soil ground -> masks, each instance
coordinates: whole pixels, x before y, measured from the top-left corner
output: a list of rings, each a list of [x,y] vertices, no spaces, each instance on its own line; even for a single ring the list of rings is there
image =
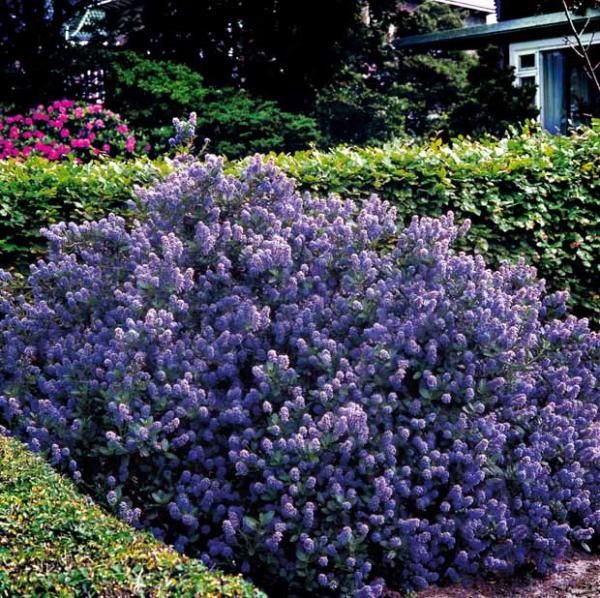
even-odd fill
[[[451,586],[444,588],[431,588],[417,594],[417,598],[600,598],[600,555],[593,556],[578,552],[570,555],[559,563],[557,571],[543,579],[532,577],[525,578],[521,577],[491,580],[474,580],[466,586]],[[393,592],[387,592],[387,598],[399,598],[400,594]]]

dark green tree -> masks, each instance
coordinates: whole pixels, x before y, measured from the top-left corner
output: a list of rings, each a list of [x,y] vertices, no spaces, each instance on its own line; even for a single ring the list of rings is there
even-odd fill
[[[447,114],[454,108],[467,82],[468,69],[475,63],[475,57],[463,52],[432,51],[423,53],[396,50],[392,43],[394,36],[416,34],[462,27],[462,14],[447,5],[427,0],[414,11],[398,9],[398,5],[381,2],[374,4],[361,28],[354,30],[346,45],[347,58],[329,86],[319,92],[317,106],[319,120],[331,143],[342,142],[362,143],[380,141],[406,133],[420,136],[430,134],[444,127]]]
[[[205,136],[210,139],[208,151],[235,158],[258,152],[304,150],[312,143],[318,143],[320,136],[316,122],[310,117],[281,110],[274,101],[261,99],[232,87],[215,88],[205,85],[203,77],[186,65],[164,60],[156,60],[128,51],[104,52],[99,58],[107,65],[105,77],[106,105],[123,116],[135,129],[146,133],[156,153],[167,149],[167,141],[172,133],[172,116],[186,116],[192,111],[196,111],[198,140],[201,145]]]
[[[182,62],[202,73],[208,85],[241,87],[255,94],[278,101],[286,108],[305,108],[312,103],[312,90],[328,81],[339,60],[339,47],[356,22],[361,2],[357,0],[304,0],[300,2],[276,0],[213,0],[205,3],[194,0],[140,0],[142,28],[129,36],[128,48],[145,52],[155,58]]]
[[[491,46],[479,52],[479,60],[468,72],[468,82],[448,119],[448,130],[453,135],[461,134],[479,136],[487,133],[496,136],[502,136],[510,126],[537,117],[538,111],[533,104],[536,91],[534,86],[515,87],[513,68],[501,68],[502,54],[497,47]]]

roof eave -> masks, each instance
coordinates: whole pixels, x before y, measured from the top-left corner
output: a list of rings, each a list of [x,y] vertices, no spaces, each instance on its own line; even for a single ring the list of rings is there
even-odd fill
[[[553,13],[549,14],[505,21],[490,25],[483,25],[406,37],[395,40],[394,44],[397,49],[475,49],[490,44],[505,44],[520,41],[539,39],[571,34],[571,29],[564,13]],[[591,10],[585,15],[573,18],[576,28],[580,28],[589,20],[587,32],[600,31],[600,10]]]

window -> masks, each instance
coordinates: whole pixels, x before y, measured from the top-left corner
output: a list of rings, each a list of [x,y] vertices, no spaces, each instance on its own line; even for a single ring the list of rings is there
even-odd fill
[[[531,53],[527,54],[523,54],[519,56],[519,69],[535,68],[536,64],[536,57],[535,53]]]
[[[600,95],[585,72],[583,65],[578,56],[569,48],[542,52],[543,64],[543,103],[542,118],[544,127],[550,131],[566,133],[570,128],[583,123],[589,123],[592,118],[600,114]],[[589,51],[591,60],[595,64],[600,62],[600,46],[593,46]]]
[[[529,76],[521,77],[517,80],[519,81],[519,86],[523,87],[527,86],[534,87],[536,86],[536,77],[533,75]]]
[[[535,103],[540,111],[539,119],[546,130],[565,133],[574,126],[590,123],[591,119],[600,116],[600,94],[586,74],[582,61],[569,45],[565,37],[529,40],[510,44],[510,64],[515,70],[515,86],[535,86]],[[600,40],[594,38],[593,33],[584,33],[581,41],[589,47],[590,58],[593,64],[600,64]]]

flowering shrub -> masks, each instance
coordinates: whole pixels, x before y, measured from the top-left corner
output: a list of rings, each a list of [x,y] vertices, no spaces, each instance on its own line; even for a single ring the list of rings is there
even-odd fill
[[[600,211],[600,136],[600,127],[578,129],[568,136],[556,135],[528,126],[519,132],[515,130],[502,139],[454,139],[449,145],[438,142],[418,144],[397,140],[382,147],[338,147],[326,152],[316,150],[274,156],[275,162],[305,189],[324,195],[334,192],[348,198],[359,199],[375,192],[396,207],[400,223],[408,223],[413,215],[438,216],[450,210],[461,220],[468,218],[473,222],[468,243],[477,249],[492,267],[521,255],[536,268],[552,290],[569,289],[569,305],[579,315],[589,317],[600,327],[600,235],[597,216]]]
[[[91,489],[126,520],[151,529],[156,536],[211,564],[237,568],[268,588],[295,593],[377,596],[385,584],[418,588],[465,574],[505,573],[527,564],[544,573],[571,542],[592,546],[600,531],[599,337],[581,320],[564,315],[565,293],[546,295],[533,270],[522,263],[488,270],[483,259],[454,251],[455,240],[467,227],[456,228],[451,217],[414,219],[388,254],[376,250],[396,232],[394,210],[374,196],[359,209],[352,201],[298,195],[291,180],[257,158],[239,177],[225,177],[220,160],[209,156],[203,164],[180,160],[176,173],[139,194],[138,219],[130,230],[117,215],[98,222],[54,226],[48,232],[50,256],[31,268],[30,293],[13,299],[5,289],[0,309],[0,418],[5,428]]]
[[[129,129],[120,116],[98,104],[79,104],[69,100],[56,101],[45,108],[42,104],[26,113],[0,117],[0,159],[13,158],[25,158],[33,154],[42,156],[50,160],[58,160],[71,157],[86,161],[102,155],[114,157],[130,156],[144,148],[142,143]]]

